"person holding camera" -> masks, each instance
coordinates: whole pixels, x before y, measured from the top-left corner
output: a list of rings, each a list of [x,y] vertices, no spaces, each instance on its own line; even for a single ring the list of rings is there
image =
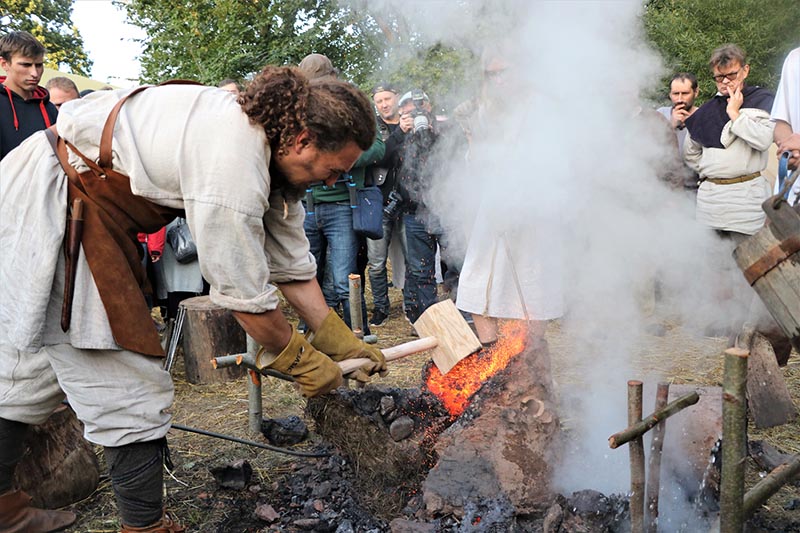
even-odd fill
[[[403,292],[406,317],[412,323],[437,300],[436,273],[436,253],[438,245],[444,257],[446,248],[438,218],[425,206],[424,195],[444,161],[454,161],[453,153],[461,147],[463,138],[455,128],[448,127],[446,122],[437,120],[433,115],[429,97],[422,90],[416,89],[403,94],[399,102],[400,121],[399,128],[404,134],[404,142],[400,154],[400,167],[398,173],[398,191],[402,208],[402,218],[406,240],[406,268]]]
[[[373,311],[369,322],[369,326],[382,326],[388,318],[390,307],[388,291],[387,259],[393,236],[402,232],[401,217],[402,198],[398,192],[396,175],[399,167],[399,153],[404,141],[405,133],[400,127],[399,100],[397,90],[388,83],[379,83],[370,91],[378,114],[378,130],[385,144],[385,153],[383,158],[376,164],[366,169],[374,184],[379,186],[383,194],[384,213],[383,218],[383,239],[367,239],[368,271],[373,297]],[[405,257],[404,239],[400,238],[401,246]]]

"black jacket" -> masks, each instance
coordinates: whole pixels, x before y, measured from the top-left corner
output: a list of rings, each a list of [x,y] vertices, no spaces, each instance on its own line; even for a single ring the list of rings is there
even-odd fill
[[[5,77],[0,77],[0,159],[4,158],[9,152],[20,144],[28,137],[36,132],[47,128],[56,123],[57,109],[49,100],[49,92],[44,88],[39,86],[35,89],[33,97],[27,101],[4,85]]]
[[[397,171],[399,166],[399,155],[404,141],[405,135],[400,128],[398,124],[388,124],[379,116],[378,121],[379,132],[385,144],[385,150],[384,157],[375,165],[368,167],[367,172],[367,181],[371,180],[371,184],[379,185],[383,195],[385,205],[389,194],[395,188]]]

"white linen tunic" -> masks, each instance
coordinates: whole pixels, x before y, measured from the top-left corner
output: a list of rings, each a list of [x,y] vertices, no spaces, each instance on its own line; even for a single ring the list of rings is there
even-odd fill
[[[162,360],[123,350],[115,343],[106,314],[83,253],[78,260],[71,326],[66,334],[59,329],[64,279],[63,241],[67,203],[66,178],[43,131],[33,135],[0,161],[0,396],[0,417],[31,424],[42,423],[66,395],[85,427],[85,438],[99,445],[116,446],[159,439],[168,432],[174,390],[170,375],[162,369]],[[113,169],[129,176],[133,193],[164,206],[184,209],[197,246],[201,270],[211,285],[211,301],[229,309],[254,313],[275,309],[279,302],[273,282],[312,279],[317,269],[303,230],[304,210],[298,201],[290,202],[284,218],[284,197],[270,186],[269,166],[270,152],[263,129],[251,125],[232,95],[220,89],[196,86],[164,86],[139,93],[122,106],[113,138]],[[90,158],[97,159],[103,125],[114,104],[129,91],[101,91],[62,105],[57,124],[60,135]],[[70,159],[82,171],[80,159]]]
[[[299,200],[288,203],[288,217],[283,218],[284,199],[280,192],[271,190],[268,168],[271,153],[262,128],[251,125],[233,96],[216,88],[193,86],[166,86],[149,89],[131,98],[122,106],[113,137],[113,168],[130,177],[132,192],[160,205],[185,209],[188,223],[197,245],[201,271],[211,286],[211,300],[230,310],[257,313],[277,308],[279,302],[273,282],[312,279],[317,269],[301,224],[305,215]],[[66,206],[65,178],[42,132],[30,137],[20,148],[27,156],[4,157],[0,170],[0,268],[0,329],[19,350],[35,351],[43,345],[67,342],[78,348],[117,349],[83,253],[79,258],[74,300],[73,321],[67,336],[54,320],[45,320],[45,315],[60,313],[60,296],[51,291],[60,254]],[[98,158],[101,131],[112,106],[129,91],[100,91],[62,106],[57,124],[60,135],[92,159]],[[84,167],[74,154],[70,160],[80,172]]]
[[[767,167],[768,149],[772,142],[774,125],[765,111],[753,108],[743,108],[735,121],[728,121],[722,131],[720,140],[724,148],[707,148],[697,143],[688,133],[684,147],[684,157],[687,164],[703,178],[728,179],[762,171]],[[755,179],[741,183],[719,184],[703,181],[698,189],[696,215],[698,222],[714,229],[753,235],[765,224],[765,213],[760,206],[770,193],[770,185],[763,175]]]

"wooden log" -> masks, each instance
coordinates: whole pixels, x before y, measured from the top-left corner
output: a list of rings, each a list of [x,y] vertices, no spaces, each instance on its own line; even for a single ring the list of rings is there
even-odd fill
[[[631,533],[643,533],[644,529],[645,478],[645,459],[643,442],[641,435],[629,442],[631,481],[630,502],[631,524]],[[628,384],[628,422],[631,427],[640,422],[642,417],[642,393],[643,385],[641,381],[631,380]]]
[[[32,427],[26,439],[26,452],[15,471],[14,482],[15,488],[25,491],[32,497],[34,505],[44,508],[59,508],[72,504],[85,498],[94,492],[99,482],[99,466],[93,446],[83,438],[83,426],[69,407],[61,405],[44,424]]]
[[[756,510],[760,506],[765,502],[785,484],[793,480],[800,472],[800,455],[795,455],[792,460],[777,467],[745,494],[743,502],[743,514],[745,518],[750,517]]]
[[[784,453],[779,450],[765,441],[761,440],[748,440],[748,451],[749,455],[760,469],[766,472],[770,472],[782,464],[790,462],[795,457],[791,454]],[[794,480],[796,484],[800,481],[800,476],[796,476],[798,478]]]
[[[362,340],[364,336],[364,318],[362,315],[362,296],[361,287],[362,281],[360,275],[356,274],[348,274],[349,290],[349,298],[350,312],[351,328],[355,336]]]
[[[768,339],[758,332],[751,332],[749,346],[743,347],[749,350],[746,388],[749,412],[756,428],[768,428],[788,423],[796,418],[797,412],[771,344]]]
[[[747,452],[746,442],[747,438],[746,398],[745,393],[747,377],[747,366],[748,352],[738,348],[729,348],[725,353],[723,389],[723,421],[722,466],[720,500],[720,533],[742,533],[744,521],[743,507],[745,463]]]
[[[243,367],[233,366],[218,370],[211,365],[211,358],[220,355],[243,353],[247,349],[245,333],[230,311],[213,304],[207,295],[184,300],[181,304],[186,314],[183,326],[183,345],[186,379],[192,384],[216,383],[225,382],[241,378],[247,372]]]
[[[657,526],[659,510],[660,474],[663,441],[666,421],[663,419],[654,427],[647,470],[646,501],[646,532],[651,533],[657,533]],[[669,388],[669,382],[658,382],[655,405],[655,413],[665,408],[668,402]]]
[[[610,448],[614,449],[636,438],[640,437],[655,426],[660,422],[689,406],[693,405],[699,401],[699,395],[696,391],[680,397],[663,408],[653,413],[646,418],[613,435],[608,439]]]

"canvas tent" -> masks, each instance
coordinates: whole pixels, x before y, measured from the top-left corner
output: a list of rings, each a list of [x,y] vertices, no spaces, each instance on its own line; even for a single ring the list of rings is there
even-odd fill
[[[40,84],[44,86],[50,78],[62,76],[73,80],[77,86],[79,91],[82,91],[87,89],[98,90],[108,87],[117,88],[116,86],[74,74],[61,72],[57,70],[49,68],[45,68]]]

